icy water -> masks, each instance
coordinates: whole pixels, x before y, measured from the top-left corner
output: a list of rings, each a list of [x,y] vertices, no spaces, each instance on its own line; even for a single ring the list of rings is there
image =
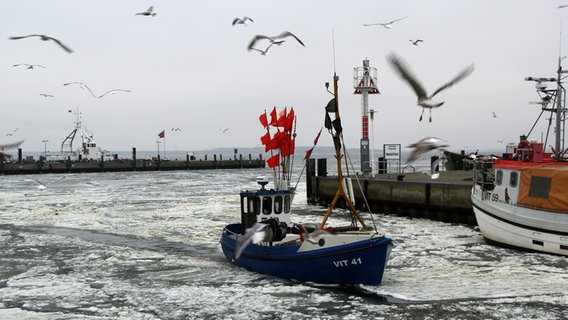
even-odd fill
[[[266,169],[193,171],[104,173],[22,176],[0,176],[0,319],[566,319],[568,315],[568,258],[501,248],[486,243],[476,229],[462,225],[376,214],[375,220],[394,241],[395,245],[381,286],[345,288],[307,284],[264,276],[235,267],[225,261],[218,241],[224,224],[239,221],[239,190],[256,188],[255,177],[269,173]],[[299,222],[319,222],[325,209],[306,205],[305,184],[302,180],[294,203],[299,211]],[[34,179],[38,180],[47,187],[41,191]]]

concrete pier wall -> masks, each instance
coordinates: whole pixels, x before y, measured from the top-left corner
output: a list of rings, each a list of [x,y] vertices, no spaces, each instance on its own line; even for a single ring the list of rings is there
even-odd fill
[[[400,175],[392,175],[384,174],[373,177],[358,176],[358,180],[352,177],[353,190],[355,197],[355,206],[360,210],[378,213],[393,214],[437,220],[441,221],[477,225],[471,203],[470,194],[473,183],[472,171],[449,171],[441,172],[439,179],[433,179],[422,173],[415,173]],[[331,203],[337,191],[338,180],[336,176],[317,176],[313,173],[317,171],[312,169],[307,171],[313,175],[307,177],[307,198],[309,203],[318,205],[327,206]],[[339,201],[339,207],[345,207],[344,201]],[[321,173],[327,170],[316,170]],[[313,161],[309,165],[316,165]]]

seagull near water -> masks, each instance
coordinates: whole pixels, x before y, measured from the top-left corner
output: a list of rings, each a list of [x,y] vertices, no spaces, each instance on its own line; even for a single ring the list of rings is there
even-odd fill
[[[241,24],[245,26],[249,25],[248,24],[248,21],[253,22],[254,22],[254,20],[246,16],[241,19],[242,18],[235,18],[232,23],[233,27],[234,26],[237,24]]]
[[[430,111],[430,117],[429,122],[433,121],[431,115],[432,108],[437,108],[444,104],[444,102],[438,102],[431,100],[434,96],[443,90],[452,86],[465,78],[473,72],[474,68],[473,64],[469,66],[448,82],[436,90],[432,95],[428,95],[424,88],[402,60],[394,54],[390,54],[388,59],[391,64],[403,79],[410,85],[417,95],[418,101],[418,105],[423,108],[419,121],[421,121],[423,116],[424,111],[427,107]]]
[[[153,12],[154,8],[155,7],[151,6],[145,11],[141,12],[135,14],[135,15],[150,16],[156,16],[156,13]]]
[[[269,48],[275,44],[280,45],[285,42],[285,38],[291,37],[298,41],[301,45],[305,47],[304,43],[295,35],[288,31],[284,31],[284,32],[276,36],[256,35],[251,41],[248,47],[248,50],[255,50],[261,52],[261,54],[266,55]],[[270,41],[269,46],[263,51],[254,47],[257,42],[261,40],[266,40]]]
[[[400,18],[390,21],[386,23],[377,23],[367,24],[363,24],[363,26],[373,26],[377,25],[382,26],[385,28],[390,29],[395,22],[402,20],[408,17],[406,16],[401,18]]]
[[[22,66],[27,66],[27,69],[32,70],[33,70],[35,66],[36,67],[46,68],[47,67],[37,64],[14,64],[13,67]]]
[[[257,244],[263,241],[266,235],[265,229],[269,226],[265,223],[257,222],[251,227],[245,230],[244,237],[240,238],[235,247],[234,259],[235,261],[240,257],[242,253],[245,249],[251,242]]]
[[[9,37],[10,40],[17,40],[26,38],[31,37],[38,37],[43,41],[52,41],[59,45],[60,47],[66,51],[66,52],[70,53],[74,52],[69,47],[65,46],[62,42],[55,38],[46,35],[34,34],[30,34],[32,35],[22,36],[17,36]]]
[[[406,162],[409,163],[415,161],[421,155],[425,153],[433,150],[445,148],[450,146],[446,144],[442,144],[443,140],[435,137],[427,137],[407,146],[409,148],[413,148]]]

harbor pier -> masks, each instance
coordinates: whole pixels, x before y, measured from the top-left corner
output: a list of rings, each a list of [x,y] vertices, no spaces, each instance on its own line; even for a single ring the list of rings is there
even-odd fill
[[[213,159],[196,159],[193,156],[187,155],[185,160],[166,160],[159,157],[148,159],[137,159],[134,152],[133,159],[93,160],[72,160],[69,158],[65,160],[53,161],[45,161],[44,157],[38,160],[28,159],[23,159],[20,152],[17,161],[5,162],[0,162],[0,175],[27,174],[70,173],[103,172],[138,171],[192,170],[231,169],[265,168],[265,161],[260,154],[257,158],[253,158],[251,154],[244,158],[242,154],[231,158],[225,159],[220,155],[213,155]]]
[[[445,222],[466,224],[472,226],[477,225],[471,202],[470,195],[473,184],[473,171],[442,171],[437,179],[432,179],[430,175],[422,173],[379,174],[372,177],[368,175],[358,175],[352,178],[353,191],[356,209],[377,213],[392,214],[418,218],[425,218]],[[309,159],[307,171],[307,184],[306,188],[308,203],[316,205],[328,206],[334,198],[337,188],[337,176],[327,176],[327,166],[326,159],[316,159]],[[340,198],[338,206],[345,207],[345,203]]]

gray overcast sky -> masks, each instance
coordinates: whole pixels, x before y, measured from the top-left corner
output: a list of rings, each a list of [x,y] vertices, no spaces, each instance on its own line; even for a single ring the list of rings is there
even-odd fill
[[[228,1],[56,0],[52,1],[2,0],[0,7],[0,87],[1,93],[0,144],[24,139],[23,151],[44,151],[42,140],[49,139],[48,150],[55,152],[74,125],[69,109],[78,109],[82,114],[83,126],[93,134],[98,145],[111,151],[154,150],[159,132],[165,129],[168,149],[186,151],[226,147],[255,147],[264,133],[257,116],[273,107],[293,107],[297,116],[297,146],[310,146],[324,119],[323,108],[331,97],[325,90],[324,83],[332,80],[334,70],[332,29],[335,36],[335,70],[340,78],[339,101],[347,147],[358,147],[361,134],[361,96],[353,94],[353,68],[360,66],[366,57],[378,71],[378,87],[382,94],[370,96],[370,107],[377,111],[373,128],[375,149],[386,143],[401,143],[403,147],[426,136],[434,136],[447,140],[453,150],[505,147],[497,141],[516,142],[519,135],[528,131],[541,110],[527,102],[538,100],[533,83],[524,81],[525,76],[555,77],[559,55],[566,55],[568,29],[561,35],[562,18],[568,16],[568,8],[558,9],[565,1],[486,0],[328,1]],[[385,59],[390,52],[395,52],[407,62],[430,93],[473,62],[476,68],[471,76],[436,97],[446,103],[433,111],[433,122],[418,121],[421,111],[411,88],[397,76]],[[305,43],[305,48],[290,39],[264,56],[246,49],[255,34],[276,35],[285,30],[293,32]],[[43,42],[35,38],[11,40],[7,37],[43,33],[58,39],[75,51],[69,54],[52,42]],[[86,83],[97,95],[116,88],[133,90],[96,99],[78,86],[62,86],[74,81]],[[245,26],[231,26],[234,17],[250,16],[255,22]],[[364,27],[365,23],[387,22],[405,16],[388,30],[380,26]],[[152,5],[157,15],[152,17],[134,15]],[[38,64],[48,67],[30,70],[12,65],[20,63]],[[532,136],[537,139],[547,129],[541,124]],[[320,140],[320,145],[333,145],[327,133]],[[425,41],[414,47],[408,40],[419,38]],[[40,93],[53,94],[54,98],[43,98]],[[231,128],[224,135],[219,128]],[[172,132],[177,126],[183,131]]]

